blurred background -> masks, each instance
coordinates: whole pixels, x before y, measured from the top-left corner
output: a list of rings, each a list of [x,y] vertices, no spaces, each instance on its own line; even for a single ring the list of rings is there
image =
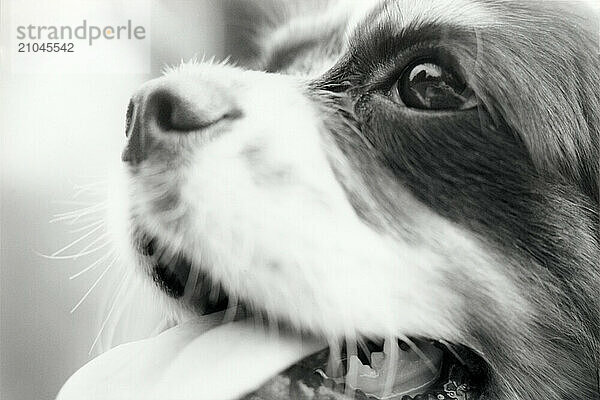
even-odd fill
[[[247,6],[233,1],[209,0],[103,0],[102,4],[89,0],[64,0],[49,2],[57,10],[68,10],[70,16],[80,20],[116,17],[135,20],[144,17],[149,47],[149,59],[134,60],[128,55],[110,62],[127,71],[125,63],[135,63],[142,72],[104,72],[96,60],[93,67],[75,72],[44,70],[45,54],[38,54],[31,69],[40,71],[24,73],[13,60],[16,51],[10,18],[17,10],[22,16],[33,10],[44,1],[0,0],[0,151],[1,172],[0,233],[0,398],[7,400],[53,399],[67,378],[91,358],[88,352],[98,331],[102,283],[73,314],[69,312],[97,279],[99,270],[68,279],[99,257],[93,254],[75,259],[48,259],[38,253],[50,255],[82,235],[63,223],[50,223],[54,215],[80,208],[88,201],[99,201],[103,198],[90,199],[86,193],[74,199],[76,187],[102,181],[109,171],[119,165],[121,151],[125,141],[125,114],[130,94],[143,82],[160,74],[162,68],[196,56],[221,57],[233,53],[238,60],[252,55],[252,50],[244,23],[252,19]],[[99,6],[106,15],[97,15]]]

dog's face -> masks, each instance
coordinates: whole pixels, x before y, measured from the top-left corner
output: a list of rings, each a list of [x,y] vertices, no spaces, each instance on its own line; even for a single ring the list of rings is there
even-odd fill
[[[272,320],[334,341],[344,338],[427,338],[468,350],[480,362],[482,390],[486,399],[598,399],[598,360],[600,337],[600,269],[598,265],[598,136],[600,121],[598,24],[580,4],[486,0],[435,1],[391,0],[322,4],[310,12],[304,9],[268,33],[256,71],[214,63],[188,63],[143,86],[133,97],[128,114],[128,143],[122,155],[129,174],[128,233],[140,272],[155,280],[174,307],[204,313],[237,303]]]

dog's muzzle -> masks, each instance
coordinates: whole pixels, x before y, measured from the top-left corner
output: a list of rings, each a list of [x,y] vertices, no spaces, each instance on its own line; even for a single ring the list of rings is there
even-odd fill
[[[127,112],[126,134],[128,142],[121,156],[123,161],[135,166],[147,159],[151,152],[159,147],[155,145],[162,135],[184,135],[194,132],[200,132],[224,120],[234,120],[240,117],[242,113],[222,88],[208,82],[199,82],[194,88],[184,87],[165,78],[152,81],[151,85],[144,86],[131,98]]]

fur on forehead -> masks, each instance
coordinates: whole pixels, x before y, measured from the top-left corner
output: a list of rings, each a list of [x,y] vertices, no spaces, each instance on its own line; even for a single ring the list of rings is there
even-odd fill
[[[439,28],[459,26],[474,33],[475,44],[469,51],[467,46],[454,48],[459,61],[472,60],[467,69],[467,79],[491,114],[511,128],[528,149],[532,159],[540,172],[553,174],[559,179],[574,181],[594,200],[598,200],[598,141],[600,125],[600,91],[595,89],[600,81],[600,29],[597,8],[586,1],[463,0],[450,2],[401,0],[373,1],[360,2],[342,1],[319,2],[320,13],[315,14],[313,2],[284,2],[274,9],[280,10],[279,27],[262,48],[268,53],[289,46],[298,46],[298,41],[312,41],[311,47],[325,46],[336,37],[343,42],[338,58],[354,43],[350,38],[374,29],[384,31],[383,26],[393,26],[401,32],[431,24]],[[401,36],[394,32],[393,40]],[[331,51],[323,52],[331,58]]]

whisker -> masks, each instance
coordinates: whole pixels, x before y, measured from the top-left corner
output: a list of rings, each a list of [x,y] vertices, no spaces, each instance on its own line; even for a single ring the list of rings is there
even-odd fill
[[[57,214],[51,219],[50,219],[49,223],[53,223],[70,220],[78,219],[77,216],[79,215],[75,214],[67,214],[63,215]],[[82,216],[85,216],[93,213],[89,213],[84,215]]]
[[[340,376],[341,368],[342,368],[341,361],[341,350],[338,341],[334,339],[330,339],[328,342],[330,350],[328,363],[326,369],[327,369],[326,374],[330,377],[336,377]]]
[[[369,355],[371,351],[368,348],[365,342],[361,339],[357,339],[357,343],[360,348],[364,354],[368,356]]]
[[[387,360],[387,376],[383,388],[382,397],[388,397],[392,392],[396,374],[399,356],[399,349],[397,339],[394,337],[389,337],[387,340],[388,346],[387,353],[384,349],[384,353]],[[385,348],[385,342],[384,345]]]
[[[466,365],[466,363],[460,356],[456,351],[452,345],[448,342],[442,339],[439,339],[438,342],[442,343],[452,354],[461,364]]]
[[[190,275],[189,275],[184,288],[184,300],[188,300],[192,297],[196,290],[198,284],[198,280],[200,273],[199,269],[192,266],[190,270]]]
[[[79,184],[74,185],[75,192],[72,197],[77,198],[83,194],[98,194],[104,191],[100,189],[105,189],[107,185],[103,182],[99,182],[97,183],[92,183],[83,185]]]
[[[98,237],[81,250],[81,253],[83,253],[90,249],[91,248],[97,243],[105,239],[108,235],[108,233],[104,233]],[[76,256],[75,260],[77,258]]]
[[[100,205],[97,209],[87,211],[83,213],[80,213],[76,216],[73,219],[74,222],[79,220],[84,217],[98,213],[106,212],[107,207],[104,203],[101,207]]]
[[[422,350],[419,349],[413,341],[406,336],[398,333],[398,337],[407,344],[408,344],[411,349],[425,362],[427,366],[433,373],[437,373],[437,370],[435,366],[431,360],[424,354]]]
[[[76,254],[71,255],[59,256],[51,256],[40,253],[34,250],[33,251],[38,255],[44,258],[48,259],[57,260],[76,259],[82,256],[88,255],[93,253],[105,247],[109,244],[113,242],[107,241],[101,245],[91,250],[84,252]]]
[[[107,339],[99,343],[104,349],[108,349],[114,345],[115,341],[115,337],[117,329],[120,325],[118,323],[121,319],[129,304],[130,304],[131,298],[137,294],[136,289],[131,281],[131,274],[126,274],[123,281],[129,280],[129,282],[123,284],[128,286],[128,290],[126,291],[125,296],[120,302],[121,306],[120,308],[116,309],[116,313],[113,318],[114,323],[110,326],[110,330],[103,337]],[[102,346],[102,342],[106,342],[106,344]],[[161,325],[164,322],[160,321]],[[129,328],[124,331],[129,331]]]
[[[81,232],[86,230],[99,224],[104,225],[104,220],[102,219],[96,219],[95,221],[87,225],[80,228],[74,229],[69,232],[72,233],[72,234]]]
[[[119,257],[115,256],[105,269],[96,280],[89,289],[83,296],[77,304],[71,309],[70,313],[74,313],[90,294],[93,290],[99,283],[110,269],[115,264]]]
[[[101,257],[90,265],[77,273],[69,277],[69,280],[72,280],[91,270],[92,270],[103,261],[110,257],[110,256],[114,255],[114,252],[109,252]]]
[[[69,244],[51,254],[52,257],[56,256],[62,253],[66,250],[70,248],[83,240],[99,230],[104,226],[102,225],[98,225],[100,226],[97,226],[93,229],[79,238],[75,240]]]
[[[85,188],[94,188],[100,186],[106,186],[106,184],[108,180],[106,179],[102,179],[94,182],[90,182],[85,184],[74,184],[74,189]]]
[[[209,300],[212,302],[216,302],[219,296],[220,292],[220,284],[216,282],[213,282],[213,284],[210,290],[209,296]]]
[[[117,314],[112,317],[114,322],[111,326],[111,330],[103,335],[101,344],[105,342],[103,345],[105,349],[112,347],[116,344],[115,339],[115,334],[118,327],[123,332],[130,332],[135,329],[131,326],[138,323],[137,318],[131,318],[131,302],[132,298],[139,296],[140,290],[143,290],[143,282],[134,278],[135,273],[128,273],[125,278],[127,287],[126,297],[119,301],[122,307],[116,309]],[[144,336],[149,338],[157,335],[170,328],[175,326],[183,321],[182,316],[172,313],[168,313],[162,318],[156,319],[152,325],[148,325],[147,335]],[[125,318],[122,317],[125,312],[129,312],[129,315]],[[126,337],[120,337],[121,341],[129,339]]]
[[[89,209],[81,210],[74,211],[70,212],[55,214],[49,222],[53,223],[61,221],[70,220],[73,222],[77,221],[83,217],[98,213],[106,210],[106,204],[95,208],[93,207]]]
[[[356,365],[356,369],[350,375],[351,357],[357,355],[357,345],[356,341],[352,335],[346,335],[346,375],[345,396],[349,397],[354,398],[355,394],[355,389],[358,383],[359,365]]]
[[[72,197],[75,199],[80,198],[82,195],[87,194],[95,194],[99,193],[93,189],[86,188],[82,188],[75,191]]]
[[[125,293],[123,290],[125,286],[124,284],[129,276],[128,272],[125,277],[121,281],[117,289],[116,293],[109,310],[103,322],[97,335],[96,336],[88,353],[90,356],[100,338],[115,308],[118,303],[118,301],[123,293]]]
[[[223,323],[225,324],[234,321],[236,314],[237,314],[238,302],[237,298],[230,294],[228,302],[228,306],[225,312],[223,319]]]
[[[81,208],[74,210],[58,213],[53,216],[55,217],[59,217],[73,215],[77,215],[90,211],[94,211],[104,207],[106,203],[105,201],[97,203],[96,203],[90,206]]]
[[[83,206],[88,207],[92,206],[96,204],[95,202],[86,202],[82,201],[66,200],[54,200],[50,203],[55,204],[68,205]]]
[[[72,226],[77,224],[81,224],[94,221],[103,221],[104,219],[102,215],[99,215],[91,214],[89,215],[80,217],[75,220],[70,220],[66,219],[61,221],[66,225]]]

